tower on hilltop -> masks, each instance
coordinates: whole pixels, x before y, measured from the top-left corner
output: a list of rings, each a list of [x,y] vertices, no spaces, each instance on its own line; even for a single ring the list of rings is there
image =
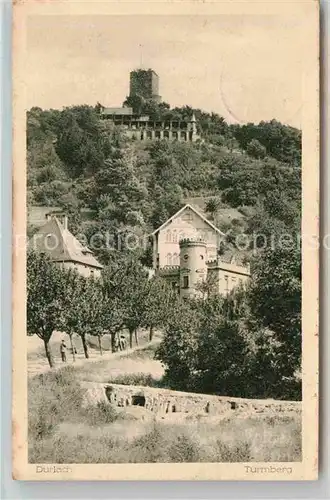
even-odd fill
[[[130,97],[134,97],[137,96],[142,97],[145,99],[151,99],[157,102],[161,102],[161,97],[159,94],[159,78],[157,74],[154,70],[150,69],[146,70],[142,69],[138,69],[130,72]]]

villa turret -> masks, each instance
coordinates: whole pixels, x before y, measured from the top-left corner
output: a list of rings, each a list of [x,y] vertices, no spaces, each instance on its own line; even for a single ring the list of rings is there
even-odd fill
[[[140,141],[151,140],[163,140],[185,142],[194,142],[201,138],[197,132],[196,118],[193,112],[191,120],[153,120],[150,116],[139,112],[138,108],[129,106],[117,107],[106,107],[98,103],[98,111],[101,119],[109,120],[115,127],[119,127],[127,137]],[[130,73],[130,94],[129,98],[138,98],[144,101],[152,101],[158,104],[161,100],[159,93],[159,77],[152,69],[146,70],[135,70]]]

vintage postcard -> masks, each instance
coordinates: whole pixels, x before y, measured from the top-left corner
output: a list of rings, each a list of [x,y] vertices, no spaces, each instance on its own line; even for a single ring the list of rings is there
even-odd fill
[[[316,1],[133,1],[50,1],[18,0],[13,5],[13,431],[13,478],[21,480],[309,480],[318,478],[318,375],[319,171],[319,7]]]

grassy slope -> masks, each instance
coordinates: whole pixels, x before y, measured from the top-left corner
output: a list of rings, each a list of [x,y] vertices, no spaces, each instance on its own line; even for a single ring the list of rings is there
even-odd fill
[[[213,418],[208,421],[195,419],[188,419],[183,422],[170,420],[156,421],[153,414],[142,408],[131,408],[116,410],[107,404],[100,404],[96,406],[82,407],[83,391],[79,384],[80,380],[108,381],[127,376],[127,382],[132,383],[138,378],[143,366],[153,371],[157,362],[152,359],[154,349],[146,349],[116,360],[98,361],[75,368],[71,365],[57,371],[40,375],[29,379],[29,461],[33,463],[82,463],[211,462],[272,461],[299,461],[301,457],[301,424],[299,415],[291,417],[264,417],[234,418],[219,421]]]

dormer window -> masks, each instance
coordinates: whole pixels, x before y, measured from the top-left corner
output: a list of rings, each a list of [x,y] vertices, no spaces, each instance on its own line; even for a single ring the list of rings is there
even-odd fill
[[[54,250],[58,245],[58,239],[56,235],[52,233],[50,233],[45,236],[45,245],[48,251],[49,250]]]

